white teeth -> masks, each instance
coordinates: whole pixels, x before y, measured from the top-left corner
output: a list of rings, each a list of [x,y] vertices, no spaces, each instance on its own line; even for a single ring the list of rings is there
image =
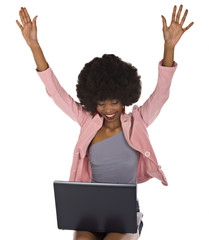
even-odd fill
[[[116,114],[111,114],[113,115],[105,115],[108,117],[112,117]]]

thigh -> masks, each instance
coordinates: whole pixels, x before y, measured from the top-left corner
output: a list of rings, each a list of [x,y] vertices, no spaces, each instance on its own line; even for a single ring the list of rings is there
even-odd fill
[[[139,238],[139,234],[138,232],[133,234],[129,233],[124,233],[126,234],[118,233],[107,233],[107,234],[103,240],[137,240]]]
[[[83,231],[74,231],[73,238],[73,240],[102,240],[106,234],[104,233],[95,232]]]
[[[107,233],[104,239],[105,240],[135,240],[139,239],[143,225],[142,219],[143,215],[140,211],[139,204],[138,200],[137,202],[137,226],[138,224],[137,232],[132,234],[133,233],[123,233],[125,234],[119,233]]]

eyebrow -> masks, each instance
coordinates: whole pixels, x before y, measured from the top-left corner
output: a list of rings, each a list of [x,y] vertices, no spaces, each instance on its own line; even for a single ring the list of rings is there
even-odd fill
[[[110,99],[111,102],[115,101],[119,101],[119,99],[115,99],[117,98],[113,99]],[[101,101],[103,100],[99,101],[96,102],[98,103],[104,103],[106,100]]]

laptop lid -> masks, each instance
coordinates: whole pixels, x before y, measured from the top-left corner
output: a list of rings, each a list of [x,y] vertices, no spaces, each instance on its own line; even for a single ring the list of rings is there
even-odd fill
[[[58,228],[63,229],[99,232],[109,232],[132,233],[137,233],[137,208],[136,206],[137,196],[136,192],[137,188],[135,184],[123,184],[101,183],[71,182],[65,181],[54,181],[54,188],[57,220]]]

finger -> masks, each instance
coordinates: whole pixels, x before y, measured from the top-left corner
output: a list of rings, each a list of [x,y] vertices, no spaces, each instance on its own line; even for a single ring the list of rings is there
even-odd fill
[[[38,16],[35,16],[33,19],[32,24],[35,28],[36,26],[36,20]]]
[[[22,16],[24,23],[25,24],[27,24],[27,18],[25,13],[24,8],[21,8]],[[24,26],[24,25],[23,24],[23,26]]]
[[[26,22],[26,20],[24,16],[24,12],[22,7],[21,10],[19,12],[20,18],[23,26],[25,26]]]
[[[16,22],[22,32],[23,28],[24,29],[23,27],[17,19]]]
[[[186,17],[188,13],[188,12],[187,8],[180,23],[181,26],[184,24]]]
[[[177,9],[176,4],[173,9],[172,18],[171,22],[175,22],[176,9],[176,7]]]
[[[23,18],[22,8],[19,12],[19,14],[23,27],[25,25],[24,16]]]
[[[36,22],[36,20],[38,16],[36,16],[34,17],[32,22]]]
[[[180,16],[182,11],[183,5],[180,5],[177,15],[176,20],[177,23],[179,23]]]
[[[194,23],[195,22],[191,22],[187,27],[183,29],[184,32],[188,30]]]
[[[27,22],[31,22],[31,20],[26,8],[24,8],[24,12],[27,20]]]
[[[163,25],[163,29],[166,29],[167,27],[167,23],[165,17],[162,15],[161,14]]]

